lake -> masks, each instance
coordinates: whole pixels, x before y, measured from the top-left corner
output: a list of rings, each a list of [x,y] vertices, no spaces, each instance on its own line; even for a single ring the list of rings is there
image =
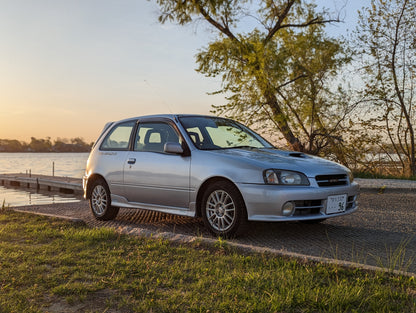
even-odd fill
[[[89,153],[0,153],[0,174],[19,173],[28,173],[30,170],[32,174],[39,174],[53,176],[53,167],[55,176],[82,178],[88,157]]]
[[[17,206],[38,205],[59,203],[78,202],[82,199],[76,197],[73,195],[69,195],[45,191],[41,193],[37,193],[35,189],[29,189],[6,188],[0,185],[0,207],[5,206],[15,207]]]
[[[27,173],[47,175],[52,176],[54,171],[55,176],[82,178],[89,153],[0,153],[0,174],[21,173]],[[50,203],[71,202],[80,200],[70,195],[65,195],[57,193],[37,193],[32,189],[27,189],[5,188],[0,185],[0,208],[4,201],[6,205],[14,206],[48,204]]]

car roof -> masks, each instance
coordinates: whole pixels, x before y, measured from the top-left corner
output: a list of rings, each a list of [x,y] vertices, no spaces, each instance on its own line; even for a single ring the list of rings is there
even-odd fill
[[[212,115],[194,114],[156,114],[154,115],[147,115],[132,117],[113,122],[114,123],[128,122],[129,121],[141,119],[153,119],[153,118],[157,119],[161,118],[161,119],[165,118],[166,119],[174,120],[181,117],[202,117],[215,118],[219,118],[217,117]]]

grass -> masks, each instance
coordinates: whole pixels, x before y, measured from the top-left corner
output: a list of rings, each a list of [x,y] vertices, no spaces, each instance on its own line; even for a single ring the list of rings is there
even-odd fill
[[[372,254],[368,254],[362,249],[357,251],[354,245],[352,245],[351,255],[352,257],[352,262],[359,264],[367,264],[367,260],[370,255],[376,262],[379,268],[386,272],[395,273],[409,273],[409,269],[416,260],[416,255],[411,255],[410,258],[407,254],[407,248],[411,243],[414,237],[413,235],[402,240],[398,246],[394,248],[386,246],[386,258],[384,259],[377,255]],[[327,238],[329,246],[328,248],[330,252],[332,259],[336,261],[340,261],[338,245],[334,246],[327,232]]]
[[[6,205],[5,199],[4,199],[0,208],[0,214],[4,212],[10,208],[8,207],[10,206]]]
[[[198,242],[185,245],[173,244],[167,241],[121,235],[107,228],[92,229],[82,225],[4,210],[0,215],[0,312],[60,312],[64,311],[97,312],[115,311],[126,312],[416,312],[416,282],[413,277],[397,276],[382,272],[372,272],[359,269],[348,269],[335,265],[300,262],[296,260],[265,254],[253,254],[241,253],[220,240],[217,245],[205,246]]]
[[[377,256],[375,256],[379,267],[383,268],[387,270],[392,271],[398,269],[402,271],[407,271],[411,264],[415,262],[415,256],[412,256],[409,258],[406,257],[406,249],[413,239],[413,236],[411,236],[401,241],[401,242],[396,248],[386,247],[387,260],[384,263],[381,258]]]

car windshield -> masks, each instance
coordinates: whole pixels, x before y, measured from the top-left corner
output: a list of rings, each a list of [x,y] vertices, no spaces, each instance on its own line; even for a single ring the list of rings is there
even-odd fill
[[[254,149],[273,148],[273,146],[260,136],[241,124],[229,119],[214,117],[184,116],[186,117],[179,117],[182,124],[195,145],[198,149],[205,150],[227,149],[240,148]]]

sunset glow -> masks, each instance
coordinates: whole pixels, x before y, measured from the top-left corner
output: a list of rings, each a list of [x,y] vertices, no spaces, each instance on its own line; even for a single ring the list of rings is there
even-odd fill
[[[27,0],[0,0],[0,139],[14,139],[29,141],[31,137],[44,138],[69,138],[80,137],[92,142],[106,122],[132,116],[161,113],[193,113],[208,114],[212,104],[225,104],[224,96],[209,96],[208,92],[217,91],[221,86],[220,79],[209,79],[195,72],[195,55],[214,35],[201,23],[186,27],[168,24],[162,25],[157,22],[158,10],[155,3],[143,0],[104,1],[98,0],[81,1]]]
[[[209,96],[205,93],[219,88],[219,84],[208,80],[194,71],[195,65],[193,56],[204,42],[189,29],[181,29],[175,26],[168,27],[157,24],[157,6],[147,1],[96,1],[57,1],[1,0],[0,5],[0,101],[0,138],[28,141],[32,137],[61,137],[65,138],[82,137],[89,141],[94,139],[107,121],[135,115],[181,112],[209,113],[210,105],[223,99]]]

